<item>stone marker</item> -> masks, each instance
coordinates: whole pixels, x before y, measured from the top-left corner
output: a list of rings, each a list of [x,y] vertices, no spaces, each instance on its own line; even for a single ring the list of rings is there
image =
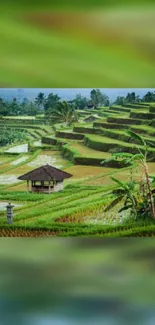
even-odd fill
[[[7,213],[7,220],[8,224],[12,224],[13,222],[13,207],[15,206],[10,203],[8,203],[7,207],[6,205]]]

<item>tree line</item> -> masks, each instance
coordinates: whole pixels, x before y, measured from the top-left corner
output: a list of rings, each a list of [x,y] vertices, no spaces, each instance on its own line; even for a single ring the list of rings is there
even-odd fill
[[[116,100],[115,100],[114,104],[121,105],[128,104],[128,103],[132,104],[137,103],[144,102],[148,103],[155,102],[155,92],[152,92],[148,91],[142,98],[134,92],[128,93],[126,97],[124,96],[117,96]]]
[[[67,101],[63,101],[57,94],[51,93],[47,96],[42,92],[38,93],[37,97],[33,100],[29,100],[25,97],[20,103],[15,97],[10,101],[5,100],[4,98],[0,98],[0,116],[18,116],[22,115],[29,116],[34,116],[38,114],[43,114],[48,115],[59,107],[61,107],[61,111],[64,104],[66,110],[66,104],[62,103],[67,103],[69,111],[80,110],[87,108],[87,109],[92,108],[98,109],[99,107],[112,105],[108,96],[99,89],[91,89],[89,98],[85,97],[78,93],[73,100]],[[155,92],[148,91],[142,98],[134,92],[128,93],[127,96],[118,96],[114,102],[114,104],[121,105],[128,103],[151,102],[155,102]]]

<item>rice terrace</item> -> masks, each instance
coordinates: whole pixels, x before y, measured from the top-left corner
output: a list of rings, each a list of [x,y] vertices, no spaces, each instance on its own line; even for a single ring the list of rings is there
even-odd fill
[[[155,236],[155,115],[155,91],[151,89],[113,89],[113,96],[105,89],[44,89],[0,89],[0,237],[77,236],[126,237]],[[9,202],[13,207],[12,222],[8,223],[6,208]]]

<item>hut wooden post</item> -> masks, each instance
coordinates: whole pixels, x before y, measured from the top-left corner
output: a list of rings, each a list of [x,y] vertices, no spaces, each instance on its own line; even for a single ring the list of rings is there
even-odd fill
[[[29,186],[29,180],[27,180],[27,192],[29,192],[30,191]]]
[[[51,182],[49,180],[49,192],[50,194],[51,186]]]

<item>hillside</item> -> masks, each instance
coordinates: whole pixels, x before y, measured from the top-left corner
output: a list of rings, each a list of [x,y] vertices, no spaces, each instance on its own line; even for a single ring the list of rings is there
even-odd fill
[[[108,107],[102,107],[96,112],[92,110],[86,110],[80,111],[80,120],[68,128],[62,124],[49,125],[44,119],[39,119],[5,118],[0,124],[1,129],[4,123],[9,128],[26,130],[29,141],[29,149],[23,144],[11,146],[1,148],[0,159],[0,236],[41,236],[45,235],[74,236],[82,235],[117,236],[141,236],[145,235],[154,236],[155,223],[146,220],[146,224],[132,221],[128,223],[126,213],[122,219],[119,212],[122,202],[108,212],[104,212],[105,208],[109,205],[113,198],[112,194],[106,195],[117,186],[112,180],[111,175],[124,182],[129,179],[131,166],[127,166],[121,159],[115,160],[111,154],[124,152],[133,154],[137,152],[137,148],[143,149],[141,145],[130,142],[130,138],[125,129],[130,129],[143,136],[149,147],[148,152],[149,159],[148,163],[150,175],[155,175],[155,159],[154,136],[155,132],[154,121],[151,117],[155,114],[148,105],[137,104],[136,108],[119,106]],[[64,182],[64,190],[50,195],[26,193],[26,182],[17,180],[19,176],[47,163],[74,175]],[[14,212],[14,220],[12,225],[8,226],[5,214],[5,205],[10,201],[15,205]],[[92,122],[84,122],[86,117],[94,118]],[[105,161],[105,165],[100,164]]]

